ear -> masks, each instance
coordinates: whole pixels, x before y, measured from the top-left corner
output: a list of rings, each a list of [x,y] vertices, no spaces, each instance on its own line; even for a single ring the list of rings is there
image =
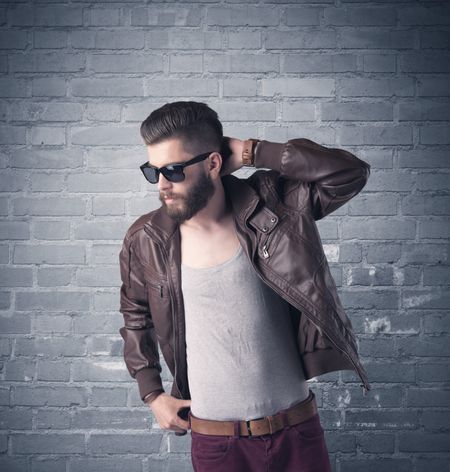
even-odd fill
[[[211,154],[207,160],[208,164],[208,170],[213,173],[219,175],[222,165],[222,157],[220,153],[219,152],[215,152]]]

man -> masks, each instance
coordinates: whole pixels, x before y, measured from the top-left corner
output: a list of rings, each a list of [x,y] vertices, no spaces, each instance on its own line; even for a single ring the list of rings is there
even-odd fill
[[[280,143],[251,139],[245,141],[224,137],[217,114],[202,102],[172,102],[152,112],[141,125],[141,134],[148,150],[148,161],[140,167],[148,181],[157,186],[161,207],[137,219],[127,231],[120,256],[121,278],[121,309],[125,323],[120,332],[124,340],[124,359],[131,376],[137,380],[141,397],[150,407],[161,428],[184,434],[190,429],[192,441],[191,457],[195,471],[276,471],[325,472],[331,469],[314,394],[305,381],[326,372],[348,369],[357,372],[365,392],[370,388],[366,373],[359,359],[353,328],[342,307],[326,259],[315,222],[343,205],[365,186],[371,166],[347,151],[323,147],[303,137]],[[163,390],[158,345],[174,378],[170,395]],[[243,166],[264,167],[245,179],[230,175]]]

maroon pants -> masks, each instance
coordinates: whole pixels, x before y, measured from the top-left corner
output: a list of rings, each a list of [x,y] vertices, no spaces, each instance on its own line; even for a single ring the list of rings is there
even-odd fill
[[[286,427],[272,434],[267,434],[259,436],[240,436],[236,434],[232,436],[206,435],[191,431],[191,459],[195,472],[332,472],[323,431],[318,413],[307,420],[296,425]]]

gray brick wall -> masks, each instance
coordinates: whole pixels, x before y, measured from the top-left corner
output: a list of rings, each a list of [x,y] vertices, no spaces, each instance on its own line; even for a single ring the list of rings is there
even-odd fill
[[[179,437],[159,429],[149,409],[141,404],[136,385],[124,367],[120,334],[118,251],[126,229],[135,218],[159,206],[157,195],[143,179],[137,167],[147,158],[138,133],[139,123],[154,109],[176,99],[205,101],[218,111],[227,135],[242,138],[257,137],[280,142],[303,136],[325,145],[347,148],[371,164],[372,172],[367,186],[355,199],[318,224],[335,281],[358,336],[360,351],[373,388],[364,398],[354,373],[345,371],[325,375],[314,382],[334,472],[449,472],[450,424],[449,222],[450,80],[450,4],[445,1],[344,0],[176,1],[20,1],[0,2],[0,159],[1,175],[0,278],[0,470],[10,472],[190,471],[190,435]],[[172,382],[166,365],[162,375],[167,389]]]

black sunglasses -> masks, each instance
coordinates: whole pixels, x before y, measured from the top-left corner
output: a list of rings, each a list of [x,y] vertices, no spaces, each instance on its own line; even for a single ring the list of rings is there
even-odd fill
[[[187,166],[200,162],[207,158],[213,151],[201,154],[193,158],[186,162],[166,165],[160,168],[151,165],[147,162],[141,165],[140,168],[146,179],[151,183],[158,183],[159,179],[159,174],[162,173],[166,179],[172,182],[180,182],[185,179],[184,168]]]

